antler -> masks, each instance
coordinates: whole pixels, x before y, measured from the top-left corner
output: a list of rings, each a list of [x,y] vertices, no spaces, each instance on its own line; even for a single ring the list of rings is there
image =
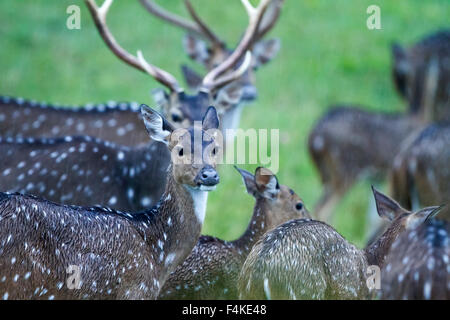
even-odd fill
[[[190,1],[191,0],[185,0],[185,5],[188,11],[192,18],[196,23],[198,27],[202,32],[207,39],[214,45],[216,45],[221,48],[225,48],[225,43],[216,35],[198,15],[195,11]]]
[[[280,16],[281,8],[284,4],[284,0],[273,0],[271,6],[266,10],[270,11],[265,14],[263,20],[261,21],[259,29],[257,34],[254,39],[254,43],[255,42],[259,40],[265,36],[274,26],[278,20],[279,16]]]
[[[225,46],[224,42],[216,35],[198,15],[195,11],[190,1],[189,0],[185,0],[185,5],[194,22],[187,20],[184,18],[168,11],[157,5],[154,1],[148,0],[139,0],[142,5],[146,8],[149,13],[179,27],[206,39],[210,41],[214,45],[221,47]]]
[[[120,46],[108,28],[106,21],[107,14],[113,0],[105,0],[101,7],[98,7],[95,0],[85,0],[97,28],[102,38],[110,49],[119,59],[143,72],[147,73],[161,83],[166,86],[172,91],[178,92],[182,90],[175,77],[169,73],[147,62],[143,57],[141,52],[139,50],[137,57],[128,52]]]
[[[271,0],[262,0],[257,7],[253,7],[248,0],[241,0],[247,12],[249,19],[249,24],[239,44],[230,56],[215,68],[208,73],[203,80],[202,87],[202,91],[211,91],[215,88],[223,84],[224,80],[237,78],[243,74],[238,75],[246,65],[245,61],[238,70],[236,70],[229,75],[220,79],[217,78],[231,68],[237,63],[252,45],[254,38],[258,33],[259,26],[266,10]],[[250,54],[246,54],[246,61]]]

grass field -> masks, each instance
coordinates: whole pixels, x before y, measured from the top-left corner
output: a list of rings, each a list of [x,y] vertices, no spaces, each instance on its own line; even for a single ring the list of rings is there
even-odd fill
[[[258,101],[245,109],[241,123],[241,128],[279,128],[281,136],[279,182],[293,188],[311,211],[321,192],[320,181],[308,155],[306,144],[308,133],[318,118],[334,103],[355,103],[366,105],[368,109],[384,111],[402,111],[406,108],[394,90],[390,76],[390,45],[395,41],[409,45],[436,28],[449,26],[450,4],[447,0],[379,0],[286,0],[280,21],[270,36],[282,38],[282,50],[274,61],[260,70],[257,75]],[[100,39],[83,2],[74,0],[29,0],[21,1],[5,0],[0,3],[0,94],[3,94],[66,104],[83,104],[88,102],[123,101],[136,101],[153,105],[148,91],[159,86],[154,80],[117,60]],[[202,71],[187,58],[182,49],[182,31],[150,17],[136,1],[117,0],[113,5],[109,17],[109,24],[120,43],[131,52],[142,49],[147,59],[181,78],[179,64],[187,63]],[[239,175],[230,164],[220,168],[221,182],[216,192],[210,195],[204,232],[230,240],[241,234],[246,227],[251,214],[254,201],[245,191]],[[238,0],[192,0],[200,14],[230,45],[237,42],[246,25],[246,15]],[[370,182],[364,181],[355,186],[339,206],[334,225],[347,238],[361,246],[365,236],[365,215],[370,194]],[[67,30],[66,25],[66,7],[77,3],[81,8],[81,30]],[[381,30],[368,30],[366,26],[367,6],[377,4],[381,9]],[[160,1],[165,7],[180,14],[187,15],[180,0]],[[256,166],[246,166],[251,171]]]

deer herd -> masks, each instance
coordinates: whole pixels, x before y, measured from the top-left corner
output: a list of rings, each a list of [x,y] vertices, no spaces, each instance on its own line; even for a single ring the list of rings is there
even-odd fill
[[[235,241],[227,241],[200,234],[206,213],[208,195],[220,181],[217,167],[223,146],[216,132],[238,127],[243,106],[258,97],[254,81],[255,70],[275,57],[280,47],[279,39],[265,39],[279,19],[284,0],[260,0],[256,6],[248,0],[240,0],[248,16],[248,25],[235,48],[229,48],[198,14],[189,0],[184,1],[191,20],[172,13],[150,0],[140,0],[142,7],[152,15],[186,31],[183,42],[186,53],[207,70],[203,77],[184,65],[182,71],[191,94],[187,93],[174,76],[147,61],[141,50],[134,55],[121,46],[108,27],[107,14],[114,0],[106,0],[99,6],[95,0],[84,0],[101,38],[117,58],[155,79],[164,87],[152,90],[157,111],[145,105],[132,102],[87,105],[70,108],[5,96],[0,97],[0,273],[0,298],[7,299],[450,299],[450,206],[445,206],[450,198],[450,30],[440,30],[407,49],[396,44],[392,46],[394,84],[405,101],[408,112],[398,114],[369,112],[362,106],[335,105],[319,120],[309,135],[308,149],[323,183],[323,192],[311,214],[297,194],[290,187],[280,184],[276,175],[267,168],[259,167],[252,173],[236,167],[246,189],[255,201],[252,217],[245,232]],[[330,224],[336,205],[357,180],[368,177],[388,181],[392,198],[372,187],[378,217],[369,219],[374,236],[363,250],[344,239]],[[368,286],[368,266],[379,267],[379,287]],[[77,288],[70,287],[68,270],[72,265],[79,268]]]

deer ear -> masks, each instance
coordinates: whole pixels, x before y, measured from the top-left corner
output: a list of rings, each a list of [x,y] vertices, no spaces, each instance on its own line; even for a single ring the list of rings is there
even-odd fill
[[[191,34],[186,34],[183,40],[183,46],[185,51],[190,58],[195,61],[204,65],[206,64],[210,56],[206,42],[196,37]]]
[[[262,167],[258,167],[255,171],[255,182],[259,193],[264,197],[270,199],[274,198],[275,195],[279,193],[280,187],[278,181],[276,177],[269,169]]]
[[[391,221],[401,214],[408,212],[401,207],[398,203],[386,195],[382,193],[377,190],[372,186],[372,190],[374,195],[377,211],[380,217],[385,218]]]
[[[214,107],[210,106],[207,110],[202,121],[202,127],[203,131],[207,131],[211,129],[218,129],[219,125],[219,120],[218,118],[216,109]]]
[[[194,90],[198,88],[201,84],[203,79],[202,78],[199,74],[192,69],[185,65],[181,66],[182,73],[189,88],[189,89]]]
[[[162,142],[168,145],[168,138],[173,131],[172,127],[161,115],[154,110],[150,108],[146,105],[142,104],[141,107],[141,114],[142,114],[145,126],[150,136],[153,140]]]
[[[278,53],[281,47],[281,43],[279,39],[274,38],[268,39],[257,42],[254,46],[253,51],[252,68],[256,69],[272,60]]]
[[[440,205],[442,206],[435,206],[424,208],[408,216],[406,220],[406,224],[405,225],[406,229],[414,229],[425,221],[431,219],[439,213],[445,205]]]
[[[246,188],[247,192],[255,197],[258,193],[257,187],[256,186],[255,179],[254,175],[247,171],[239,168],[236,166],[234,166],[235,168],[241,175]]]
[[[218,91],[217,96],[215,99],[215,104],[218,109],[222,110],[226,110],[236,105],[240,102],[243,95],[243,91],[242,86],[237,83],[231,83],[226,86]]]

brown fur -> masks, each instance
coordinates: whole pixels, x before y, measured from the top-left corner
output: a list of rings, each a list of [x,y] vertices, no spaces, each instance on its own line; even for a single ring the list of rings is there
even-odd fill
[[[393,195],[397,198],[402,205],[409,209],[417,203],[423,206],[428,206],[434,204],[445,204],[450,203],[450,123],[440,123],[431,125],[421,132],[419,136],[400,153],[396,158],[391,177],[391,187]],[[450,220],[450,206],[445,206],[440,214],[440,218]]]

